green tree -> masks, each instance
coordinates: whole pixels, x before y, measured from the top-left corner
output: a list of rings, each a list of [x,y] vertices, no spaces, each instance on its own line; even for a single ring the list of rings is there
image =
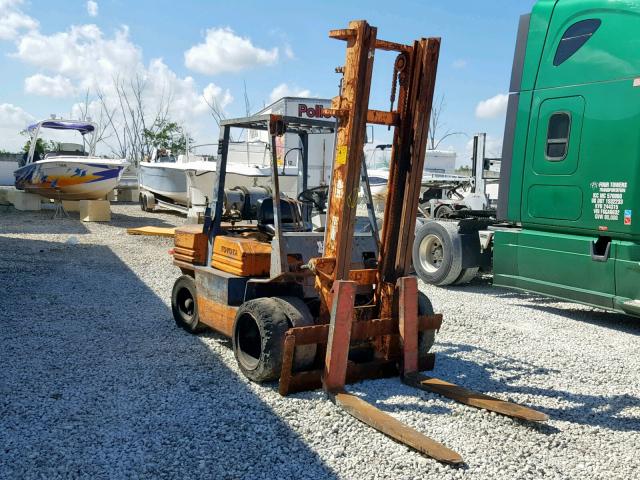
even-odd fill
[[[162,120],[154,123],[151,129],[144,129],[144,138],[149,148],[163,148],[171,150],[173,154],[186,153],[187,145],[187,138],[190,144],[194,142],[189,134],[180,126],[175,122],[166,120]]]
[[[56,151],[59,147],[59,143],[52,140],[51,141],[47,141],[41,138],[36,139],[36,143],[34,155],[36,158],[40,158],[44,157],[45,153],[51,151]],[[28,140],[25,144],[22,149],[24,153],[28,153],[30,149],[31,145],[31,140]]]
[[[34,153],[35,157],[43,157],[46,151],[48,146],[46,141],[41,138],[36,139],[36,144]],[[31,147],[31,140],[28,140],[23,147],[23,152],[28,153]]]
[[[472,171],[471,167],[467,165],[463,165],[455,169],[455,173],[458,174],[467,176],[472,175]]]

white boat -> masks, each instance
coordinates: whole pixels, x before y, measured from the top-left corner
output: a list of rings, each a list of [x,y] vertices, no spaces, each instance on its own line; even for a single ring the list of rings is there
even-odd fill
[[[25,165],[14,171],[15,188],[56,200],[93,200],[105,198],[116,186],[125,169],[129,164],[125,159],[106,159],[95,156],[95,135],[96,125],[90,122],[58,119],[50,119],[29,126],[27,130],[30,136],[31,146],[27,156]],[[37,158],[36,149],[37,141],[43,129],[76,131],[82,135],[83,144],[67,143],[57,143],[57,149],[46,153],[43,159]]]
[[[187,206],[189,202],[188,192],[185,171],[185,161],[180,157],[180,161],[172,155],[170,151],[161,149],[154,149],[149,162],[140,162],[139,171],[139,188],[144,191],[150,192],[156,199],[168,203],[174,203],[178,205]]]
[[[180,211],[187,211],[191,208],[202,212],[210,200],[215,181],[217,164],[215,160],[208,160],[209,156],[189,154],[175,156],[169,151],[154,150],[149,162],[141,162],[139,170],[139,184],[141,191],[140,201],[143,210],[152,210],[157,204]],[[271,172],[269,164],[270,152],[263,142],[240,142],[230,144],[227,167],[226,184],[230,187],[251,187],[258,186],[271,187]],[[280,189],[283,193],[295,196],[297,191],[298,171],[296,166],[286,166],[279,177]]]

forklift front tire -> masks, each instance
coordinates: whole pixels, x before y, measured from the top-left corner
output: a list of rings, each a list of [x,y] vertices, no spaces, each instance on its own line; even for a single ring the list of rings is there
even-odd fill
[[[191,333],[199,333],[207,327],[199,321],[199,315],[197,302],[195,281],[190,275],[183,275],[178,278],[174,284],[172,292],[172,311],[176,324],[180,327]]]
[[[263,382],[277,380],[281,374],[284,339],[285,334],[289,327],[287,317],[282,307],[274,300],[270,298],[258,298],[246,302],[238,309],[233,328],[232,341],[234,354],[239,367],[243,374],[249,379],[255,382]]]
[[[435,342],[436,330],[427,330],[419,332],[418,339],[418,351],[419,357],[423,357],[427,355],[433,346]],[[418,315],[434,315],[434,310],[432,304],[428,297],[422,292],[418,292]]]
[[[275,302],[279,304],[286,316],[288,321],[288,328],[295,327],[306,327],[314,325],[314,319],[308,307],[302,299],[295,297],[271,297]],[[297,346],[295,350],[293,365],[295,369],[299,370],[304,369],[308,369],[314,363],[318,346],[315,344]]]

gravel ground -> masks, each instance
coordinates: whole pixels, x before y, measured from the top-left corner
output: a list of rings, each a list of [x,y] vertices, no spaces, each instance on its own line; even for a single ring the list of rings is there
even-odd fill
[[[123,228],[151,224],[165,226],[183,223],[182,218],[169,213],[143,214],[135,205],[114,205],[111,224],[81,223],[74,219],[50,220],[51,212],[26,213],[4,208],[0,212],[0,478],[92,477],[193,478],[553,478],[628,479],[640,477],[640,320],[491,287],[485,278],[465,288],[443,289],[421,286],[446,319],[438,339],[436,375],[475,389],[534,406],[551,415],[545,425],[531,425],[473,409],[400,384],[397,379],[370,381],[350,387],[384,410],[462,454],[467,464],[459,469],[436,463],[373,431],[333,406],[320,391],[280,398],[274,385],[251,385],[239,374],[228,341],[214,334],[193,337],[175,327],[170,310],[170,290],[178,272],[167,253],[171,239],[127,236]]]

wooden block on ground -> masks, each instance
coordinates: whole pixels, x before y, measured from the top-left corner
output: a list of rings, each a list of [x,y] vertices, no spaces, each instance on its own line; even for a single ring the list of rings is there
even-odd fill
[[[139,198],[139,190],[136,188],[132,189],[128,189],[120,190],[118,196],[118,200],[122,202],[138,202]]]
[[[16,209],[22,211],[37,211],[41,209],[41,196],[17,190],[11,195],[11,201]]]
[[[62,203],[64,209],[68,212],[79,212],[80,210],[80,201],[77,201],[63,200]]]
[[[111,220],[110,202],[107,200],[80,200],[80,220],[87,222],[107,222]]]
[[[0,204],[6,204],[8,203],[13,204],[12,199],[13,199],[13,195],[16,190],[15,187],[4,186],[0,186]]]

